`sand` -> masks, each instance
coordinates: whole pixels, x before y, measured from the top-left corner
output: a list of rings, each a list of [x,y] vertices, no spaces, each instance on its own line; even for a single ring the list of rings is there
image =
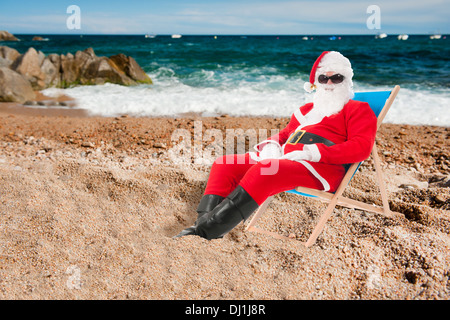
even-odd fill
[[[203,118],[193,115],[177,118],[89,117],[82,112],[68,108],[48,111],[1,104],[0,113],[0,299],[314,299],[429,299],[448,300],[450,296],[450,249],[449,128],[384,124],[377,139],[392,210],[402,213],[400,217],[391,217],[338,207],[314,246],[306,250],[297,240],[285,241],[258,234],[245,232],[243,223],[222,239],[209,241],[195,236],[172,239],[179,231],[195,222],[195,210],[208,178],[209,164],[174,157],[170,154],[178,144],[171,139],[175,129],[203,136],[203,149],[214,144],[204,138],[208,130],[224,132],[228,129],[268,129],[284,127],[288,119],[233,117],[224,116]],[[277,195],[259,225],[267,230],[296,235],[298,240],[305,240],[326,205],[285,193]],[[381,204],[375,181],[373,161],[364,162],[345,195],[371,203]]]

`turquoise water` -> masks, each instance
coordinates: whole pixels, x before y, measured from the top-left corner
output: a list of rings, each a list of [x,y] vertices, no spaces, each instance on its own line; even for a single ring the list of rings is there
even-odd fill
[[[356,91],[385,90],[397,84],[402,87],[398,100],[393,107],[392,114],[386,121],[401,123],[446,125],[450,124],[450,115],[446,107],[450,101],[450,45],[447,37],[433,41],[427,36],[410,36],[408,40],[402,41],[393,36],[378,40],[373,36],[341,36],[332,41],[330,36],[315,36],[304,41],[301,36],[204,36],[184,36],[179,39],[173,39],[169,36],[157,36],[151,39],[140,36],[92,36],[43,35],[48,41],[39,42],[31,41],[32,36],[18,35],[21,41],[4,43],[22,52],[32,46],[46,54],[75,52],[92,46],[98,56],[108,56],[120,53],[133,56],[154,81],[154,85],[149,87],[125,88],[113,85],[66,89],[80,101],[80,106],[96,114],[109,115],[127,112],[139,116],[177,114],[185,112],[200,112],[205,114],[228,113],[234,115],[274,115],[289,116],[293,109],[312,98],[303,91],[303,83],[307,80],[312,65],[319,54],[327,49],[339,51],[351,60],[355,75],[354,82]],[[428,109],[428,115],[423,116],[423,107]]]

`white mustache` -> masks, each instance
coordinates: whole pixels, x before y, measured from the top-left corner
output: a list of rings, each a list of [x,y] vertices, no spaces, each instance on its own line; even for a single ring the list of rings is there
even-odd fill
[[[321,87],[322,89],[329,90],[333,90],[337,88],[342,86],[342,84],[320,84],[317,86],[319,90]]]

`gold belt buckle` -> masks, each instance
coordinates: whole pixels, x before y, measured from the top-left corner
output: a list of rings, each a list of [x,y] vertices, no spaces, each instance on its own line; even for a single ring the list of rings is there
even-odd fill
[[[305,130],[299,130],[295,132],[294,133],[287,143],[287,144],[291,144],[294,145],[298,143],[306,132]],[[299,136],[298,133],[301,133]]]

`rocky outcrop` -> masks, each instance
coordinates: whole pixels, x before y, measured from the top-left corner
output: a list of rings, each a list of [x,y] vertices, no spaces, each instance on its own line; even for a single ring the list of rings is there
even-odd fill
[[[15,36],[10,33],[6,31],[1,31],[0,29],[0,41],[18,41],[18,40]]]
[[[14,102],[23,103],[35,99],[35,93],[32,87],[25,77],[14,71],[6,67],[0,67],[0,102]]]
[[[10,61],[11,63],[15,61],[20,55],[20,54],[16,49],[10,48],[6,46],[0,46],[0,57]]]
[[[60,87],[66,87],[74,85],[80,85],[103,84],[107,82],[125,85],[135,85],[141,83],[145,83],[152,84],[151,80],[133,58],[122,55],[113,56],[109,58],[96,56],[92,47],[83,51],[79,51],[74,54],[68,53],[67,55],[55,56],[51,56],[52,62],[55,66],[60,65],[61,80]]]
[[[114,63],[119,70],[123,70],[128,77],[142,83],[148,83],[149,78],[134,59],[132,57],[126,56],[123,54],[119,54],[109,57],[110,61]]]
[[[34,89],[39,90],[45,88],[45,75],[41,69],[41,65],[45,57],[45,56],[41,51],[37,52],[34,48],[29,48],[27,52],[16,59],[11,66],[11,69],[24,76],[30,83]]]
[[[108,82],[123,85],[152,84],[152,80],[132,57],[120,54],[109,57],[97,57],[92,47],[82,51],[78,51],[74,54],[70,53],[58,55],[59,54],[50,54],[46,56],[43,52],[30,48],[24,54],[20,54],[17,50],[4,46],[0,46],[0,67],[9,69],[27,81],[33,90],[41,90],[50,87],[56,87],[65,88],[80,85],[96,85],[103,84]],[[19,96],[17,100],[23,100]],[[7,99],[11,99],[9,95]]]
[[[4,46],[0,46],[0,67],[10,67],[13,62],[20,56],[20,53],[16,50],[15,49]]]

